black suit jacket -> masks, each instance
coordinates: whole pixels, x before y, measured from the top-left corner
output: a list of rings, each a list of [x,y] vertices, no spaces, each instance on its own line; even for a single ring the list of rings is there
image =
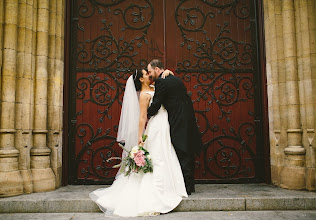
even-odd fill
[[[163,80],[160,76],[155,82],[155,94],[153,98],[153,102],[148,109],[148,117],[155,115],[163,104],[168,113],[168,118],[170,126],[170,130],[171,140],[174,147],[188,154],[196,153],[200,151],[202,147],[201,136],[196,123],[195,115],[192,102],[190,97],[187,93],[187,90],[182,81],[182,80],[172,75],[170,75]]]

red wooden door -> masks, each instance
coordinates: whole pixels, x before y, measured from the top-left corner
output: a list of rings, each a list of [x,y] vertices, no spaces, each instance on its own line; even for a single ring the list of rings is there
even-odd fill
[[[260,179],[263,163],[260,159],[262,150],[260,120],[261,116],[260,99],[260,88],[256,88],[259,77],[258,60],[257,26],[254,1],[225,0],[221,1],[175,0],[74,0],[72,7],[71,42],[70,101],[70,165],[70,183],[107,183],[112,181],[118,169],[111,168],[117,161],[107,163],[107,157],[120,156],[121,150],[115,141],[125,83],[130,74],[137,68],[144,67],[154,58],[162,59],[166,67],[174,71],[184,82],[193,101],[197,119],[205,149],[196,159],[195,180],[234,182],[243,180],[252,181]]]

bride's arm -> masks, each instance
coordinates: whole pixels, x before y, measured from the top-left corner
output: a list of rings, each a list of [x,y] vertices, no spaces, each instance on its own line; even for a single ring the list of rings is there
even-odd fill
[[[169,75],[169,74],[174,75],[174,74],[171,70],[167,69],[162,73],[161,78],[164,79]]]
[[[150,100],[151,96],[147,93],[141,93],[139,98],[140,110],[139,126],[138,137],[139,135],[138,144],[144,145],[143,144],[142,137],[145,126],[145,124],[147,120],[147,110]]]

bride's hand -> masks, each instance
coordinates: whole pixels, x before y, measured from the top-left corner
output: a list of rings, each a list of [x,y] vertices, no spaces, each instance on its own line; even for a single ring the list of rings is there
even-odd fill
[[[138,145],[141,146],[145,145],[144,144],[142,137],[143,136],[140,136],[138,141]]]
[[[169,76],[169,74],[173,75],[175,74],[171,71],[167,69],[162,73],[162,74],[161,78],[164,79],[168,76]]]

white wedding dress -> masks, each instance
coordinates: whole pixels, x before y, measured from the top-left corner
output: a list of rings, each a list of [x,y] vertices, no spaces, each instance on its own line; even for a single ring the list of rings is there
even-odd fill
[[[162,106],[156,115],[149,120],[145,132],[148,136],[144,146],[150,153],[153,164],[153,173],[132,173],[129,177],[122,174],[118,175],[116,179],[110,187],[93,191],[89,196],[97,203],[101,210],[107,214],[111,214],[125,217],[146,216],[169,212],[176,208],[184,197],[188,196],[186,192],[184,181],[180,165],[175,151],[171,141],[169,128],[168,115],[166,109]],[[151,97],[151,104],[154,92],[147,92]]]

